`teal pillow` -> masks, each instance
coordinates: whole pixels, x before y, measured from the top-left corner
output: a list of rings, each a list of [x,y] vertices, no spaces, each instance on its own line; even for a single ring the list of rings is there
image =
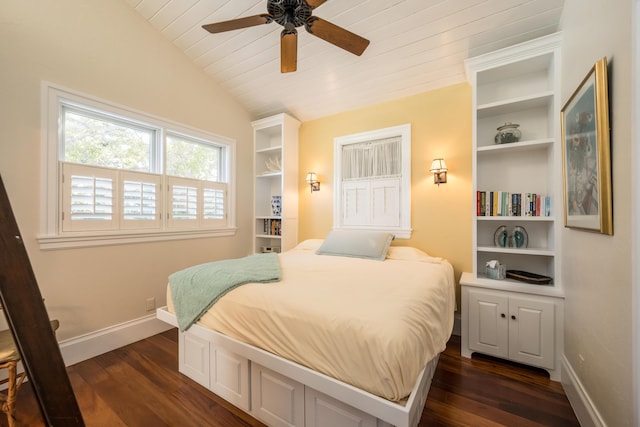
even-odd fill
[[[370,259],[384,261],[391,242],[395,236],[391,233],[376,231],[344,230],[333,230],[327,237],[316,252],[319,255],[326,255],[352,257]]]

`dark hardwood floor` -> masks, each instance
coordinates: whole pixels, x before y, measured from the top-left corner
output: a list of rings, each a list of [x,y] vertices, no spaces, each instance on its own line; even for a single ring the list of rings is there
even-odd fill
[[[140,427],[181,426],[243,427],[263,425],[177,372],[177,331],[174,329],[69,367],[68,373],[87,426],[125,426]],[[560,383],[550,381],[546,372],[484,356],[474,356],[471,360],[460,357],[460,338],[453,335],[440,359],[419,426],[523,426],[579,426]],[[19,392],[17,406],[17,421],[20,426],[44,426],[30,384],[26,382]],[[7,420],[0,412],[0,426],[7,426]]]

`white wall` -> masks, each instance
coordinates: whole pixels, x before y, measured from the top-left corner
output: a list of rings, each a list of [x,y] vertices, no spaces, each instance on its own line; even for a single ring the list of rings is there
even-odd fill
[[[155,297],[158,305],[164,305],[167,275],[194,263],[249,254],[252,180],[240,171],[250,169],[252,137],[249,115],[227,93],[217,86],[182,53],[156,31],[122,0],[95,1],[75,0],[3,0],[0,9],[0,118],[2,133],[0,140],[0,170],[50,316],[60,319],[59,340],[76,337],[145,316],[145,299]],[[53,251],[41,251],[36,240],[39,231],[40,175],[40,85],[43,80],[177,122],[236,139],[237,143],[238,197],[237,207],[239,232],[232,237]]]
[[[596,422],[613,427],[632,426],[634,409],[632,365],[632,261],[631,256],[632,216],[632,166],[632,126],[631,113],[632,99],[631,48],[632,18],[632,0],[603,1],[599,0],[565,0],[562,27],[564,33],[562,71],[562,103],[566,101],[596,61],[605,55],[609,61],[612,163],[613,177],[614,237],[568,229],[563,232],[563,252],[561,258],[566,295],[565,341],[564,354],[593,410]]]

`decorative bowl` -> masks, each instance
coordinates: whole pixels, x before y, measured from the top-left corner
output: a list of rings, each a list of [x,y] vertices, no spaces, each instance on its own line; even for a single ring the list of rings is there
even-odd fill
[[[497,144],[502,144],[518,142],[521,137],[521,132],[518,128],[520,124],[516,124],[508,122],[503,125],[497,128],[498,131],[493,141]]]

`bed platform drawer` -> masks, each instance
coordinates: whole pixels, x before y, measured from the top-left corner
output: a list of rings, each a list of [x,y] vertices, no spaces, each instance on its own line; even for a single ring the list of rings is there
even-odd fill
[[[188,331],[179,333],[179,371],[193,379],[200,384],[236,406],[248,412],[249,408],[250,393],[249,360],[216,346],[208,340]]]
[[[227,401],[271,427],[289,426],[304,427],[414,427],[418,425],[438,359],[437,355],[426,367],[419,377],[405,406],[385,400],[267,352],[196,324],[187,331],[179,333],[179,371]],[[163,307],[157,310],[157,318],[177,327],[176,317]]]
[[[314,389],[307,387],[305,391],[305,401],[306,427],[378,427],[377,418],[358,410]]]
[[[256,363],[251,363],[251,415],[268,425],[275,427],[304,427],[304,409],[305,389],[304,385]]]
[[[210,343],[204,339],[189,333],[179,333],[179,371],[200,384],[206,388],[210,388],[210,363],[209,365],[210,356],[209,347]]]

